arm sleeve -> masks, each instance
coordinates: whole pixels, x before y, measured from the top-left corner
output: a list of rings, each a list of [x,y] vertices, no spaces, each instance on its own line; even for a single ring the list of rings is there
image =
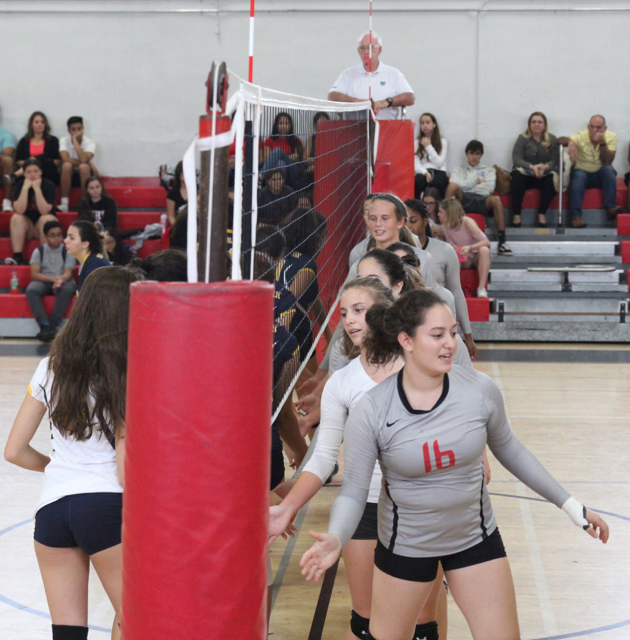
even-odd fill
[[[526,141],[525,137],[523,135],[519,135],[514,145],[512,154],[513,160],[513,164],[514,168],[529,168],[530,163],[525,160],[524,155],[524,149]]]
[[[345,427],[344,461],[344,479],[341,490],[332,507],[328,531],[340,536],[343,546],[347,544],[356,530],[362,516],[368,496],[370,484],[378,454],[378,447],[375,433],[369,419],[377,414],[367,393],[352,410]]]
[[[48,180],[44,178],[42,181],[42,192],[47,203],[55,206],[56,188],[54,184]]]
[[[616,151],[618,147],[618,140],[616,134],[608,131],[605,131],[605,138],[609,151]]]
[[[29,145],[29,141],[24,137],[19,140],[16,152],[16,161],[19,161],[28,159],[30,155]]]
[[[426,251],[417,249],[416,251],[421,261],[420,271],[425,283],[425,287],[432,290],[437,284],[435,276],[435,265],[432,256]]]
[[[560,508],[566,501],[571,496],[549,473],[538,460],[516,437],[509,424],[505,409],[503,397],[497,385],[485,375],[482,383],[486,406],[488,410],[487,434],[489,447],[501,464],[516,477],[537,493]]]
[[[318,436],[313,453],[303,470],[311,473],[317,476],[323,484],[334,470],[334,466],[339,454],[343,438],[347,414],[347,409],[342,397],[343,393],[339,375],[333,375],[325,385],[321,402],[321,420],[317,430]]]
[[[51,138],[47,140],[44,149],[44,156],[52,160],[60,159],[59,148],[59,141],[57,137],[51,135]]]
[[[29,263],[29,265],[41,265],[41,255],[38,247],[32,254]]]
[[[446,139],[441,138],[442,146],[442,150],[440,154],[438,154],[434,147],[431,144],[427,149],[429,160],[435,165],[436,169],[441,170],[445,170],[446,165],[447,145]]]
[[[47,404],[47,386],[51,386],[48,384],[48,367],[49,359],[48,357],[41,360],[28,386],[28,392],[33,398],[43,403]]]
[[[455,250],[449,245],[445,243],[445,287],[450,290],[454,297],[457,314],[457,318],[465,334],[471,333],[471,327],[466,300],[461,286],[460,273],[460,264]]]
[[[65,136],[59,140],[59,151],[68,151],[67,141],[67,137]]]
[[[89,153],[95,154],[96,150],[96,143],[91,140],[89,140],[85,145],[83,148],[84,152]]]

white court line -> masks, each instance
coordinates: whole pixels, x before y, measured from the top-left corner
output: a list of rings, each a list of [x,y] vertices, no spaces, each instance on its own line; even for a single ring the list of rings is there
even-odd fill
[[[557,626],[544,570],[544,566],[541,558],[534,524],[528,500],[520,500],[521,513],[530,556],[530,560],[534,576],[541,614],[546,635],[557,635]],[[492,378],[502,391],[502,379],[498,363],[492,362]],[[520,481],[517,486],[517,492],[519,496],[527,496],[525,487]],[[506,404],[506,414],[510,421],[510,415]]]

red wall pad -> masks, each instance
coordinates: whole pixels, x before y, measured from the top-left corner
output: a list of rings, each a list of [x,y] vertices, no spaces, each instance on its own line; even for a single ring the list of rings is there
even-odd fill
[[[392,192],[403,200],[414,198],[414,129],[412,120],[391,120],[387,121],[379,121],[380,130],[375,170],[375,178],[372,188],[372,192]]]
[[[131,285],[123,542],[123,591],[124,613],[122,633],[125,640],[216,638],[223,640],[264,640],[270,455],[272,367],[273,285],[246,281],[208,284],[142,282]]]

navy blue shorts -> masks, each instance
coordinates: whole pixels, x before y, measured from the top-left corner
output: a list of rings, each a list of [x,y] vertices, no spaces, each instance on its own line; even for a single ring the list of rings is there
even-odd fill
[[[58,548],[79,547],[89,556],[121,543],[122,513],[122,493],[108,493],[79,494],[66,496],[39,509],[35,517],[34,540],[43,545]]]
[[[439,562],[441,562],[445,572],[479,564],[507,556],[498,527],[487,537],[477,544],[467,549],[457,553],[434,557],[406,557],[395,554],[388,550],[379,540],[375,552],[375,566],[388,575],[404,580],[418,582],[431,582],[436,578]]]

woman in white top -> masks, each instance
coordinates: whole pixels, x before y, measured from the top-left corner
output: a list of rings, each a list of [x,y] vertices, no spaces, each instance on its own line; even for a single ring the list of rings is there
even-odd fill
[[[89,275],[67,324],[54,341],[50,357],[41,361],[33,377],[6,444],[5,459],[23,468],[45,473],[44,481],[35,516],[35,549],[51,614],[53,640],[83,640],[88,638],[88,570],[92,563],[116,612],[111,639],[120,638],[119,618],[121,609],[122,574],[121,529],[124,474],[126,379],[130,283],[142,279],[140,272],[116,266],[97,270]],[[46,414],[51,436],[51,453],[45,456],[29,444]]]
[[[443,198],[449,181],[446,171],[447,141],[441,136],[438,124],[434,115],[430,113],[422,113],[419,123],[420,129],[416,142],[414,163],[415,173],[415,186],[414,191],[416,199],[420,199],[426,187],[430,185],[438,189]]]

